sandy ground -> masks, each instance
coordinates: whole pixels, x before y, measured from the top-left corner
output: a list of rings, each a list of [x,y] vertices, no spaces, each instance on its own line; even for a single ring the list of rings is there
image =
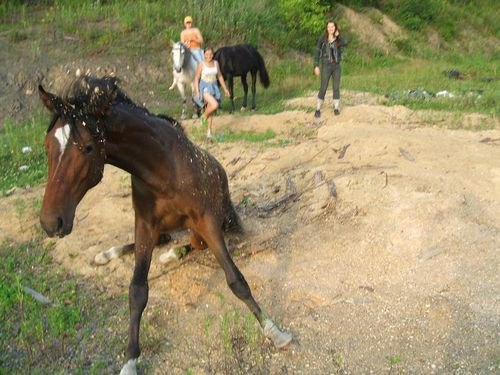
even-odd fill
[[[290,103],[292,110],[274,115],[219,115],[215,121],[216,129],[274,130],[283,141],[281,146],[267,147],[260,144],[231,143],[204,144],[227,169],[232,197],[247,229],[244,237],[228,239],[234,258],[252,288],[255,297],[276,321],[295,336],[288,350],[275,350],[266,341],[257,359],[241,358],[239,373],[268,374],[410,373],[415,374],[487,374],[500,372],[500,125],[494,131],[449,130],[455,117],[437,113],[414,112],[402,107],[385,107],[360,94],[352,94],[338,117],[326,108],[321,122],[315,123],[310,112],[294,109],[301,105],[312,108],[313,98],[300,98]],[[231,294],[222,272],[208,251],[196,251],[177,264],[161,265],[157,260],[163,249],[156,250],[150,274],[150,298],[144,321],[160,333],[157,348],[143,347],[143,357],[149,357],[151,374],[185,374],[188,368],[194,374],[229,373],[226,353],[215,344],[219,329],[205,330],[209,321],[217,328],[228,311],[246,315],[246,307]],[[73,234],[57,241],[53,255],[56,261],[74,273],[90,279],[113,294],[127,293],[134,257],[128,255],[99,268],[91,263],[96,253],[109,247],[134,240],[129,176],[108,165],[102,183],[88,193],[78,208]],[[3,238],[30,237],[29,224],[4,213],[0,218],[0,230]],[[41,188],[0,199],[0,211],[14,210],[15,199],[43,194]],[[181,244],[187,239],[187,233],[176,233],[173,238]],[[469,124],[481,123],[481,115],[468,117]],[[190,119],[183,124],[188,128],[195,123]],[[154,315],[154,324],[146,321]]]

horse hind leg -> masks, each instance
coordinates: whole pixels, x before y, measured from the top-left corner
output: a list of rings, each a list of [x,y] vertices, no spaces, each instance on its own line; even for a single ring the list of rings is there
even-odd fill
[[[247,106],[248,90],[247,75],[245,74],[244,73],[241,77],[242,87],[243,85],[244,94],[243,103],[241,109],[242,111],[246,110]]]
[[[252,95],[252,110],[255,110],[256,108],[256,87],[257,75],[257,71],[252,71],[251,74],[252,81],[251,85]]]
[[[262,329],[265,336],[270,339],[277,348],[281,348],[286,346],[292,341],[292,335],[288,333],[281,331],[275,324],[262,310],[255,300],[247,283],[244,277],[235,264],[231,257],[225,244],[222,229],[213,224],[208,226],[213,230],[207,230],[204,236],[210,249],[225,272],[226,281],[233,294],[246,304],[249,309],[257,319]]]
[[[107,250],[97,253],[94,258],[94,264],[99,265],[103,265],[107,264],[110,260],[118,258],[126,254],[134,252],[135,247],[135,243],[130,243],[125,245],[119,245],[113,246]],[[162,233],[159,238],[157,245],[162,245],[170,241],[171,237],[166,233]]]
[[[115,259],[120,257],[126,254],[134,251],[135,245],[134,243],[128,243],[130,244],[113,246],[107,250],[100,252],[94,256],[94,263],[97,265],[104,265],[108,263],[111,259]]]
[[[160,263],[165,264],[176,260],[180,260],[193,250],[203,250],[207,248],[206,244],[203,240],[196,232],[192,231],[191,233],[190,244],[179,246],[173,247],[164,253],[160,255],[159,259]]]

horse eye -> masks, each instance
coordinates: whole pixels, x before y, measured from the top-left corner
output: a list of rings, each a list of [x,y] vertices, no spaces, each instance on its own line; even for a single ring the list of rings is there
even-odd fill
[[[88,146],[87,144],[84,148],[84,152],[87,154],[90,154],[93,150],[93,146],[94,145],[90,144]]]

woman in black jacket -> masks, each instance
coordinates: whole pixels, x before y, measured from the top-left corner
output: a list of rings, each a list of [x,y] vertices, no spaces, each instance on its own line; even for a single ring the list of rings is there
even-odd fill
[[[330,77],[333,77],[333,90],[334,114],[339,116],[340,92],[341,64],[342,52],[342,47],[347,46],[347,41],[342,37],[335,21],[328,21],[326,25],[325,31],[318,40],[314,60],[314,74],[318,76],[321,75],[321,86],[318,94],[316,110],[314,116],[318,119],[321,115],[321,108],[329,83]]]

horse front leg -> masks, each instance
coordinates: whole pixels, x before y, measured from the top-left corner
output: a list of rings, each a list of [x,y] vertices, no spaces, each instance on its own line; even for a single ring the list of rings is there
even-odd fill
[[[158,241],[159,233],[144,221],[140,220],[139,223],[136,214],[136,226],[135,235],[136,239],[135,246],[135,265],[132,279],[129,288],[129,306],[130,316],[128,346],[126,350],[127,362],[121,370],[120,375],[135,375],[137,361],[140,354],[139,335],[141,318],[148,301],[149,288],[147,279],[151,261],[154,244]]]
[[[252,72],[251,75],[252,81],[251,85],[252,95],[252,110],[255,110],[256,108],[256,86],[257,76],[257,72]]]
[[[181,119],[186,119],[186,106],[187,106],[186,102],[185,85],[182,83],[178,83],[177,88],[178,86],[178,89],[183,101],[182,102],[182,106]]]
[[[235,108],[234,103],[234,78],[232,74],[231,73],[228,77],[227,82],[229,87],[228,88],[230,94],[230,98],[231,106],[230,112],[233,113]]]
[[[227,283],[234,295],[244,302],[259,322],[265,336],[270,339],[277,348],[282,348],[288,345],[292,339],[292,335],[288,333],[281,331],[259,306],[252,295],[251,291],[244,277],[233,261],[226,247],[222,231],[216,224],[208,223],[202,229],[204,230],[203,235],[205,241],[221,266],[225,273]]]
[[[173,80],[171,86],[169,88],[170,91],[174,89],[177,84],[177,79],[175,77],[175,69],[173,75]]]
[[[191,90],[193,109],[193,113],[192,118],[195,119],[199,118],[201,116],[201,112],[202,108],[195,102],[194,97],[196,92],[195,88],[195,84],[194,80],[191,84]]]

